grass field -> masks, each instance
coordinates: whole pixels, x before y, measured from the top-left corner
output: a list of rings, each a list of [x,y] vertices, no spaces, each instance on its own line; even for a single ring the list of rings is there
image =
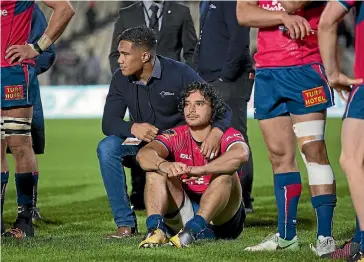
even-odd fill
[[[44,218],[43,222],[36,225],[36,238],[21,241],[3,240],[1,254],[3,261],[211,261],[311,261],[320,260],[309,250],[309,244],[315,240],[316,221],[311,205],[306,172],[302,172],[304,187],[299,206],[298,223],[298,235],[301,246],[301,252],[291,253],[282,251],[273,253],[247,253],[242,251],[244,247],[260,242],[267,235],[276,231],[276,210],[272,182],[272,174],[266,151],[257,122],[253,120],[249,120],[249,134],[254,157],[255,171],[253,195],[255,199],[254,205],[255,213],[248,215],[244,232],[237,240],[200,243],[188,249],[177,250],[170,247],[148,250],[138,250],[137,245],[145,232],[145,212],[138,212],[138,223],[141,235],[130,239],[110,241],[101,239],[104,234],[115,230],[110,208],[102,182],[96,152],[97,143],[102,137],[100,120],[47,120],[46,124],[47,142],[46,155],[39,157],[40,169],[38,205]],[[336,175],[338,202],[335,214],[334,231],[336,239],[341,241],[351,236],[354,230],[354,214],[346,180],[339,166],[341,119],[329,119],[327,131],[327,142],[330,159]],[[14,179],[12,174],[7,187],[4,217],[7,229],[16,217],[16,200]],[[13,164],[9,173],[13,174]],[[301,160],[300,169],[304,170]]]

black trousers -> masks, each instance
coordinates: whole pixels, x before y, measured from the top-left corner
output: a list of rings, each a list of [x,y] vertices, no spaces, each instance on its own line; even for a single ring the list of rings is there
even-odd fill
[[[249,69],[242,73],[242,75],[234,82],[225,82],[218,79],[210,83],[220,92],[224,99],[231,109],[233,114],[231,126],[239,131],[243,134],[244,138],[247,143],[249,147],[249,139],[247,133],[247,106],[252,90],[254,80],[251,74],[255,72]],[[244,203],[245,207],[250,207],[252,199],[251,196],[253,180],[253,161],[251,148],[250,150],[249,161],[243,165],[243,173],[241,179],[240,178],[242,187]]]

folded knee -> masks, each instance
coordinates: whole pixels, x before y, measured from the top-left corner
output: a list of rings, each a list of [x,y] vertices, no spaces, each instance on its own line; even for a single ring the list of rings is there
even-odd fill
[[[99,142],[97,149],[97,153],[99,158],[103,156],[109,155],[117,151],[118,147],[119,149],[121,145],[121,139],[115,136],[108,136]]]

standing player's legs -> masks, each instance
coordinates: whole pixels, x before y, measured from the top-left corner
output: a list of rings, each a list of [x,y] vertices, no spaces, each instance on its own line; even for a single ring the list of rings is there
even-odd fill
[[[347,176],[352,199],[356,212],[359,224],[360,234],[360,252],[364,254],[364,194],[363,186],[364,184],[364,135],[364,119],[346,118],[343,123],[342,136],[342,151],[340,161],[343,170]]]
[[[326,120],[326,109],[334,105],[333,99],[333,90],[329,87],[322,64],[308,64],[308,65],[298,66],[282,69],[275,74],[275,78],[281,89],[282,97],[285,97],[287,110],[291,115],[294,131],[296,135],[299,148],[306,166],[311,193],[311,201],[317,217],[317,226],[316,247],[312,247],[313,251],[320,256],[335,250],[335,245],[332,235],[332,229],[334,209],[336,205],[336,195],[334,175],[328,159],[324,140]]]
[[[5,142],[9,147],[14,158],[16,167],[15,174],[16,187],[17,191],[18,217],[12,229],[4,235],[17,238],[21,238],[27,236],[33,236],[34,234],[31,217],[34,195],[34,185],[33,174],[37,168],[36,158],[32,148],[32,141],[30,133],[30,125],[33,111],[31,107],[22,107],[24,108],[8,109],[2,109],[2,116],[4,121],[5,135]]]
[[[6,164],[5,145],[9,146],[15,161],[15,181],[17,193],[18,212],[18,216],[13,228],[3,235],[18,238],[22,238],[26,236],[33,236],[34,232],[31,217],[33,201],[34,201],[34,182],[33,177],[34,173],[37,169],[37,165],[34,153],[32,147],[32,142],[30,129],[33,111],[33,99],[32,92],[36,79],[36,74],[35,69],[25,64],[2,68],[1,77],[1,99],[3,128],[4,140],[2,144],[2,158]],[[8,167],[2,165],[2,171],[7,171]],[[4,185],[7,182],[4,178]]]
[[[364,260],[364,207],[363,203],[364,197],[364,193],[362,186],[364,183],[364,135],[363,137],[364,129],[364,86],[357,86],[352,91],[346,109],[342,132],[342,151],[340,161],[342,167],[347,176],[353,202],[357,216],[357,228],[355,236],[355,240],[360,242],[360,251],[348,261],[358,261]]]
[[[326,118],[326,111],[302,115],[291,115],[299,149],[306,166],[308,175],[308,179],[312,198],[311,199],[312,205],[315,210],[317,221],[317,241],[316,248],[312,247],[315,252],[319,255],[329,253],[335,250],[335,244],[332,235],[332,230],[334,210],[336,203],[336,186],[333,172],[328,159],[324,137]]]
[[[247,251],[257,251],[283,249],[298,250],[298,243],[296,235],[297,211],[298,202],[300,197],[302,188],[300,175],[295,158],[295,144],[296,140],[292,128],[292,122],[289,116],[281,116],[273,118],[259,121],[260,127],[262,131],[264,140],[267,147],[274,175],[274,188],[278,213],[278,233],[267,239],[258,245],[246,248]]]

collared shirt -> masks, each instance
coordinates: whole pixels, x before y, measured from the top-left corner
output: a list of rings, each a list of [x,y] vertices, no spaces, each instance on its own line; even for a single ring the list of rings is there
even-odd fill
[[[160,31],[161,29],[162,22],[163,16],[163,1],[159,2],[161,3],[156,3],[153,1],[143,1],[144,7],[144,14],[145,18],[146,26],[149,27],[149,21],[152,15],[152,13],[151,6],[154,5],[158,6],[158,10],[157,14],[158,20],[158,26]]]
[[[151,76],[148,80],[146,86],[149,83],[151,78],[155,78],[160,79],[161,77],[161,66],[159,58],[156,56],[154,63],[153,70]],[[137,85],[141,85],[145,86],[145,84],[140,80],[136,80],[133,76],[128,79],[133,82],[133,83]]]

